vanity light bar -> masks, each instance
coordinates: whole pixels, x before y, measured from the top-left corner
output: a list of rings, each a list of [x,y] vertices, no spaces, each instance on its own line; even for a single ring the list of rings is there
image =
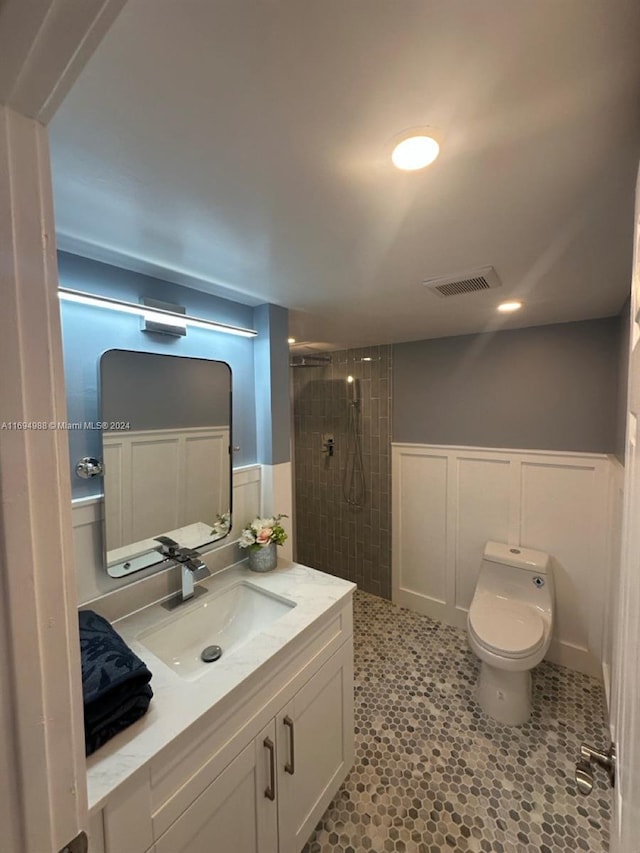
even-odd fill
[[[90,294],[80,291],[59,286],[59,299],[118,311],[143,317],[149,320],[184,327],[184,325],[216,331],[248,338],[257,337],[257,331],[175,312],[159,308],[150,308],[146,306],[106,296]]]

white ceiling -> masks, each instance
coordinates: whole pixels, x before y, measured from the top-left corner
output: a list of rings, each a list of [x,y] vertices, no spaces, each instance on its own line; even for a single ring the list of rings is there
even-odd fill
[[[59,246],[253,304],[269,301],[291,308],[291,331],[301,341],[340,346],[364,345],[605,316],[620,310],[630,286],[634,187],[640,146],[640,4],[631,0],[250,0],[130,0],[50,124]],[[405,128],[431,124],[442,133],[442,156],[422,173],[397,172],[388,161],[389,141]],[[493,264],[504,284],[499,290],[442,299],[423,289],[422,280]],[[508,297],[523,298],[524,310],[507,318],[495,314],[495,303]]]

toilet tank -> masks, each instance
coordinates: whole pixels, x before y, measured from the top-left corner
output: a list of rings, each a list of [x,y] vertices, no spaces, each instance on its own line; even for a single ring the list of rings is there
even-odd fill
[[[554,586],[550,555],[545,552],[512,546],[503,543],[487,542],[484,552],[475,594],[495,596],[518,601],[532,605],[551,621],[554,597]]]
[[[490,562],[529,570],[538,574],[546,574],[549,570],[550,557],[548,553],[532,549],[522,548],[501,543],[490,541],[485,546],[483,559]]]

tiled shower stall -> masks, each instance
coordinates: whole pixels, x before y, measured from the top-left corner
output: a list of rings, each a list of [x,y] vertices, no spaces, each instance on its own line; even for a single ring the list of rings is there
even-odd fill
[[[391,597],[391,346],[375,346],[327,353],[332,360],[319,366],[291,367],[293,400],[296,540],[296,558],[299,562],[355,582],[364,591],[387,598]],[[348,382],[349,375],[357,382],[359,402],[354,406],[351,402],[353,389]],[[327,452],[325,442],[333,436],[333,456]]]

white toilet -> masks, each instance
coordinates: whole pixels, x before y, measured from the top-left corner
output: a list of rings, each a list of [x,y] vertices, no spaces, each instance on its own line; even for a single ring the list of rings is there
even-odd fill
[[[549,555],[543,552],[487,541],[473,599],[468,613],[467,626],[470,647],[482,662],[477,689],[477,701],[487,715],[504,724],[518,725],[528,721],[531,709],[531,669],[543,660],[551,639],[554,605],[554,588]]]

